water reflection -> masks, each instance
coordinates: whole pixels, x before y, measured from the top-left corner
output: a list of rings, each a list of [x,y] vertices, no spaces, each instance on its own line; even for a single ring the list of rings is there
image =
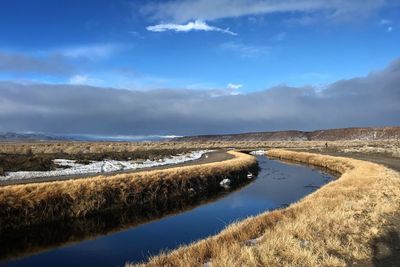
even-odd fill
[[[93,215],[89,217],[45,223],[24,228],[20,228],[16,231],[1,233],[0,238],[0,261],[7,265],[13,265],[11,260],[42,252],[54,248],[71,246],[84,240],[92,240],[102,236],[109,235],[144,224],[191,210],[199,206],[216,201],[226,195],[236,191],[249,184],[252,180],[244,179],[241,184],[233,183],[229,190],[218,192],[214,191],[197,199],[193,199],[189,203],[187,199],[178,199],[174,201],[172,205],[159,205],[146,210],[131,209],[113,210],[100,214]],[[252,172],[257,173],[256,168]],[[244,178],[247,173],[243,173]]]
[[[4,266],[72,266],[122,266],[126,261],[136,262],[145,260],[151,255],[158,254],[161,250],[172,249],[219,232],[228,224],[234,221],[280,207],[296,201],[315,190],[330,180],[331,176],[305,166],[284,163],[268,159],[264,156],[258,156],[260,171],[257,178],[246,186],[213,202],[208,202],[189,210],[181,204],[175,211],[187,210],[172,216],[164,217],[165,213],[144,212],[142,217],[133,216],[131,211],[127,210],[121,213],[115,213],[83,220],[77,220],[70,222],[59,223],[53,226],[47,226],[44,232],[42,227],[14,237],[14,249],[6,247],[11,243],[1,240],[2,256],[16,254],[16,247],[32,252],[42,250],[47,247],[64,245],[66,246],[17,260],[6,262]],[[74,244],[70,244],[83,239],[87,240]],[[41,238],[37,237],[38,232],[42,232]],[[157,216],[162,219],[154,221]],[[310,184],[316,187],[305,187]]]

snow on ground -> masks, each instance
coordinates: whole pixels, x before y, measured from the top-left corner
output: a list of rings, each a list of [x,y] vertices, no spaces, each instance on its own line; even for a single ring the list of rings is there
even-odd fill
[[[250,154],[253,155],[265,155],[266,151],[264,150],[254,150],[256,151],[251,151]]]
[[[204,154],[213,151],[211,150],[202,150],[198,151],[194,151],[190,153],[176,155],[153,161],[148,159],[140,163],[132,161],[102,160],[104,161],[93,161],[89,164],[85,165],[76,163],[75,160],[59,159],[55,159],[54,162],[59,166],[63,167],[65,168],[49,171],[29,171],[7,172],[6,171],[5,176],[0,176],[0,180],[9,180],[24,179],[44,177],[65,176],[71,175],[94,174],[109,173],[109,172],[133,170],[152,167],[175,164],[182,163],[198,159]]]

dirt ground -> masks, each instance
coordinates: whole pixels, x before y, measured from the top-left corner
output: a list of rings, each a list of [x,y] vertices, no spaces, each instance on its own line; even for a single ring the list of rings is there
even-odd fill
[[[397,171],[400,171],[400,158],[397,158],[387,154],[369,153],[370,154],[364,153],[356,153],[352,152],[350,153],[322,151],[323,152],[316,152],[319,153],[326,154],[334,156],[341,156],[353,158],[362,160],[369,161],[384,165]]]
[[[194,165],[203,164],[227,160],[232,158],[233,156],[229,154],[222,150],[216,151],[207,153],[203,155],[200,159],[178,164],[160,166],[158,167],[147,168],[134,170],[122,171],[103,173],[104,176],[109,176],[121,173],[128,173],[126,172],[132,173],[153,170],[167,169],[167,168],[187,166]],[[0,181],[0,186],[16,184],[22,184],[44,182],[64,180],[75,179],[87,178],[91,176],[97,176],[100,174],[88,174],[86,175],[80,175],[52,177],[48,177],[27,179],[20,180]]]

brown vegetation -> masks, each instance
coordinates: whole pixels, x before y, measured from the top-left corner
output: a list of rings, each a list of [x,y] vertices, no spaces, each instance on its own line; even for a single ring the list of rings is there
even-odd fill
[[[280,150],[272,150],[267,153],[274,157],[301,162],[327,168],[343,174],[339,179],[330,183],[302,200],[285,209],[265,213],[253,218],[249,218],[239,223],[228,226],[224,231],[217,235],[171,252],[152,258],[146,266],[200,266],[207,262],[213,266],[345,266],[367,261],[373,256],[373,241],[383,234],[383,229],[387,223],[386,218],[398,211],[400,207],[400,174],[381,165],[353,159],[312,154],[303,152],[296,152]]]
[[[93,155],[105,153],[140,153],[144,154],[151,153],[156,155],[165,151],[179,151],[187,151],[197,149],[226,149],[230,148],[245,149],[252,149],[293,148],[305,149],[314,148],[325,148],[326,141],[216,141],[194,142],[174,142],[147,142],[137,143],[115,142],[111,143],[103,142],[42,142],[22,143],[18,142],[14,143],[0,143],[0,154],[31,154],[35,155],[42,154],[61,154],[65,156]],[[329,148],[346,149],[359,149],[364,147],[381,148],[386,150],[400,147],[400,139],[394,140],[368,141],[366,140],[352,141],[328,141]]]
[[[187,136],[175,139],[178,141],[197,141],[195,142],[204,141],[273,141],[319,141],[360,140],[379,140],[400,139],[400,127],[382,127],[380,128],[350,128],[330,129],[311,131],[298,131],[294,130],[288,131],[260,132],[243,133],[237,134],[213,135]]]
[[[179,214],[190,210],[202,205],[214,202],[228,194],[240,189],[253,181],[251,180],[246,180],[244,183],[223,192],[217,192],[213,195],[208,193],[206,198],[202,198],[189,203],[184,199],[176,199],[175,205],[166,210],[148,209],[140,213],[131,209],[115,210],[111,210],[107,213],[95,214],[93,216],[68,219],[60,221],[48,222],[41,224],[37,224],[30,227],[21,227],[16,231],[2,232],[0,238],[0,262],[11,259],[25,257],[63,246],[67,246],[87,240],[137,227],[142,224],[146,224],[152,221]]]
[[[400,157],[400,140],[392,140],[370,141],[363,140],[363,141],[254,141],[218,141],[196,142],[149,142],[137,143],[115,142],[110,143],[104,142],[40,142],[22,143],[18,142],[12,143],[0,143],[0,166],[5,172],[10,171],[41,171],[52,170],[56,167],[52,160],[58,158],[78,160],[79,163],[84,163],[90,160],[101,160],[106,159],[125,160],[156,159],[200,149],[227,149],[231,148],[242,149],[262,149],[285,148],[323,152],[357,153],[370,154],[381,156]]]
[[[112,176],[99,176],[85,179],[6,186],[0,187],[0,233],[14,230],[19,227],[32,225],[45,222],[80,217],[122,209],[129,209],[139,214],[152,209],[161,211],[169,209],[182,202],[191,203],[222,190],[219,183],[223,178],[231,178],[233,187],[247,180],[246,175],[248,170],[257,172],[257,163],[254,157],[242,153],[231,151],[234,158],[226,161],[206,164],[135,173],[120,174]]]

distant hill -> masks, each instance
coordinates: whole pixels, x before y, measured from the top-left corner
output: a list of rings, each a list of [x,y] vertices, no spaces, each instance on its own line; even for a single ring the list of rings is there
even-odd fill
[[[71,134],[61,135],[46,133],[26,133],[4,132],[0,132],[0,141],[7,142],[12,142],[45,141],[90,141],[95,142],[99,141],[112,142],[131,142],[154,141],[169,140],[176,136],[147,135],[140,136],[138,135],[124,135],[114,136],[92,135],[87,135]]]
[[[73,134],[61,135],[42,133],[26,133],[0,132],[0,141],[49,141],[100,141],[129,142],[152,141],[193,141],[197,142],[214,141],[304,141],[308,140],[319,141],[354,140],[379,140],[396,139],[400,140],[400,127],[383,127],[381,128],[351,128],[333,129],[310,131],[299,131],[293,130],[287,131],[259,132],[234,134],[212,135],[184,136],[184,137],[164,136],[155,135],[139,136],[109,136],[87,135],[81,135]]]
[[[349,128],[333,129],[310,131],[297,131],[293,130],[289,131],[262,132],[244,133],[238,134],[210,135],[188,136],[177,138],[173,141],[193,141],[197,142],[214,141],[304,141],[308,140],[317,141],[328,141],[351,140],[377,140],[400,139],[400,127],[383,127],[381,128]]]
[[[4,132],[0,132],[0,141],[45,141],[66,140],[72,140],[62,136],[50,135],[39,133],[24,133]]]

